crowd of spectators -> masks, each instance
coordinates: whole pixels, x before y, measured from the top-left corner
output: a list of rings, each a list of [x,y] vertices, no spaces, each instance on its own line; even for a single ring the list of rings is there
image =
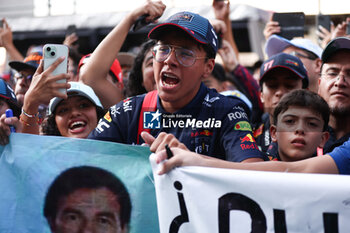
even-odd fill
[[[24,57],[13,44],[11,27],[4,18],[0,32],[0,45],[6,49],[10,59],[9,65],[14,71],[13,79],[0,79],[0,140],[3,145],[9,143],[10,127],[14,127],[17,133],[28,133],[42,135],[52,135],[76,138],[86,138],[131,144],[148,144],[150,151],[158,153],[158,163],[166,158],[165,145],[170,147],[175,156],[164,163],[160,175],[175,166],[194,165],[260,170],[350,174],[349,156],[350,118],[350,37],[345,30],[350,18],[328,30],[321,27],[317,31],[321,39],[320,46],[311,39],[299,38],[287,39],[278,35],[281,29],[278,22],[270,20],[264,28],[266,60],[257,63],[258,72],[252,72],[238,62],[240,54],[234,39],[230,21],[230,3],[226,1],[213,1],[214,20],[210,20],[189,11],[179,12],[154,27],[148,34],[148,40],[139,45],[138,54],[120,52],[130,29],[139,17],[146,16],[146,22],[156,22],[167,7],[160,1],[147,1],[123,18],[90,54],[82,55],[76,45],[77,34],[68,35],[63,43],[69,47],[69,65],[66,73],[55,75],[51,74],[64,58],[58,58],[48,69],[44,70],[42,46],[31,46]],[[163,119],[158,127],[145,127],[147,112],[152,112],[152,121],[162,115]],[[6,117],[5,111],[9,108],[13,110],[14,117]],[[63,83],[56,82],[63,79],[67,81]]]

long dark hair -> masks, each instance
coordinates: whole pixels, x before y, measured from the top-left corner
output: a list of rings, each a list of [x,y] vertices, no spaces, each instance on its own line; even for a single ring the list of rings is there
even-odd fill
[[[144,60],[146,55],[148,52],[156,43],[154,40],[148,40],[141,45],[140,50],[136,57],[135,58],[134,63],[129,75],[127,86],[126,94],[128,97],[133,96],[139,95],[147,92],[143,85],[142,86],[143,81],[142,64]]]

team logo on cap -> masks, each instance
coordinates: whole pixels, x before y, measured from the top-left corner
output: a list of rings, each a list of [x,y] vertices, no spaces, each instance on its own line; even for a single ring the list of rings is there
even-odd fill
[[[180,13],[182,14],[177,14],[170,18],[172,19],[169,20],[173,21],[171,20],[181,20],[191,22],[193,18],[193,15],[186,13]]]
[[[287,58],[286,63],[292,64],[296,66],[300,66],[299,65],[297,62],[290,60],[288,60]]]
[[[264,71],[265,71],[271,68],[274,62],[274,60],[272,60],[270,61],[265,63],[264,66]]]

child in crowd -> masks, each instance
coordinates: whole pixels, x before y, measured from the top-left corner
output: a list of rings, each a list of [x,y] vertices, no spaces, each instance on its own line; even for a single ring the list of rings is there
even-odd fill
[[[330,134],[326,131],[328,124],[330,111],[328,105],[322,97],[310,91],[301,89],[290,92],[284,96],[274,110],[273,119],[273,123],[270,128],[270,130],[272,141],[278,143],[278,153],[272,160],[295,161],[310,158],[316,151],[318,147],[322,152],[322,148],[328,139]]]
[[[261,151],[268,154],[276,154],[276,148],[271,146],[272,141],[270,134],[270,124],[273,120],[273,113],[275,108],[283,96],[291,91],[308,87],[308,79],[307,72],[302,62],[298,57],[284,53],[280,53],[271,57],[264,62],[261,67],[259,84],[261,89],[261,100],[264,105],[264,109],[266,113],[262,115],[260,120],[256,122],[252,122],[253,130],[254,134],[253,135]]]

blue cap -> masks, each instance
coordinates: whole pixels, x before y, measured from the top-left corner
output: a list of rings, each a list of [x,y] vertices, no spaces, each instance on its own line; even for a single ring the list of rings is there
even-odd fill
[[[262,82],[263,80],[269,72],[277,68],[284,68],[291,71],[295,74],[302,79],[303,87],[303,88],[307,88],[308,86],[308,78],[306,69],[301,60],[297,57],[289,54],[283,53],[278,53],[280,54],[273,55],[262,64],[260,70],[260,77],[259,82],[260,86],[262,86]]]
[[[156,26],[149,32],[148,37],[151,39],[158,39],[160,35],[164,32],[168,32],[170,27],[176,27],[181,29],[190,35],[194,39],[198,42],[202,44],[208,44],[216,55],[218,48],[218,37],[209,21],[205,18],[197,14],[190,12],[180,12],[171,16],[163,23]]]
[[[15,94],[13,90],[10,86],[10,85],[6,83],[3,79],[0,79],[0,98],[5,100],[13,111],[15,116],[19,116],[20,108],[17,101]]]

